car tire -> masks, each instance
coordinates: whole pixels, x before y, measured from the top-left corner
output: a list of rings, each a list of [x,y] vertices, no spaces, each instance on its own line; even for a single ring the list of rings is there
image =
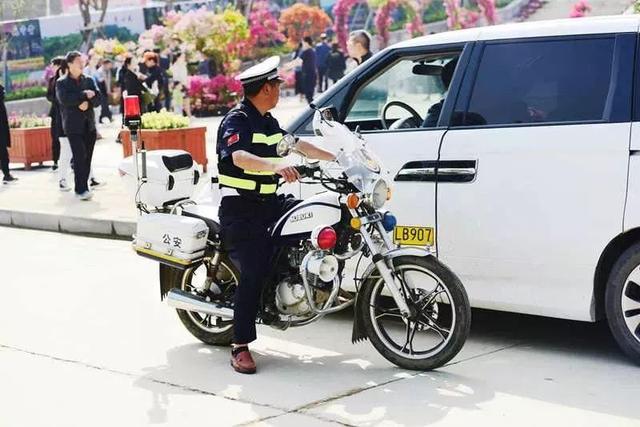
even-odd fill
[[[609,326],[614,337],[620,347],[635,363],[640,364],[640,243],[636,243],[624,252],[616,262],[609,277],[607,284],[605,296],[605,308]]]

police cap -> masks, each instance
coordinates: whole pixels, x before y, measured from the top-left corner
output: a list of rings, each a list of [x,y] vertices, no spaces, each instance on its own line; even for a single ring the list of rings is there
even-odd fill
[[[280,63],[280,58],[277,56],[273,56],[249,68],[237,76],[236,79],[240,81],[243,86],[256,83],[265,83],[269,81],[278,81],[283,82],[284,80],[278,75],[278,67]]]

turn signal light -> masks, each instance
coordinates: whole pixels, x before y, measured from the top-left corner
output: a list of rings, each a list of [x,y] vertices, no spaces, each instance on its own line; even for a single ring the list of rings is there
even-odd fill
[[[324,227],[318,227],[312,234],[311,239],[314,246],[319,249],[324,250],[329,250],[335,247],[337,240],[337,235],[334,229],[328,225]]]
[[[362,222],[360,218],[355,217],[350,220],[350,225],[353,229],[358,230],[361,228],[362,224]]]
[[[355,209],[359,206],[360,202],[360,198],[357,194],[353,193],[352,193],[347,196],[346,203],[347,207],[351,209]]]

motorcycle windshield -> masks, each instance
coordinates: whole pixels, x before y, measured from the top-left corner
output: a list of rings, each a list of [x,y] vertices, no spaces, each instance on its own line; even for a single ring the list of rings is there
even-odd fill
[[[320,120],[319,112],[314,119],[314,129],[317,134],[323,136],[325,144],[328,148],[336,153],[336,161],[352,184],[362,193],[371,193],[377,180],[379,179],[383,168],[381,163],[377,157],[366,146],[365,141],[347,127],[339,122]]]
[[[360,191],[364,193],[371,193],[377,180],[379,179],[381,167],[379,162],[375,158],[366,148],[362,147],[351,152],[340,151],[336,160],[343,170],[349,181]]]

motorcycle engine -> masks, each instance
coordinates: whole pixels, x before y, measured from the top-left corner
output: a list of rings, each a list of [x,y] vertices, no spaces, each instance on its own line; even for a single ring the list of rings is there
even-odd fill
[[[310,248],[303,246],[291,249],[288,255],[288,260],[291,274],[280,281],[276,288],[275,296],[277,309],[282,314],[298,316],[308,316],[312,313],[301,278],[298,271],[303,259]],[[327,290],[321,289],[328,284],[318,281],[311,281],[316,285],[313,290],[314,298],[316,305],[321,305],[328,299],[329,293]]]
[[[276,288],[276,306],[281,313],[290,315],[303,316],[311,313],[311,309],[308,303],[303,285],[292,281],[290,277],[281,281]]]

